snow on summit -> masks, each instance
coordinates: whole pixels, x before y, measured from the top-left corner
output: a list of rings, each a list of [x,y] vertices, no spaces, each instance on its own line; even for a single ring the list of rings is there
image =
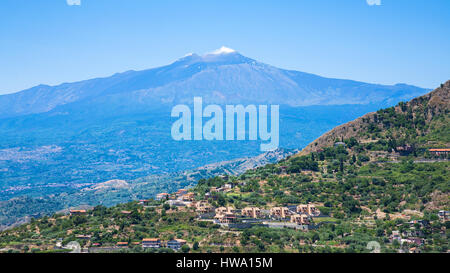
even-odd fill
[[[224,46],[221,47],[221,48],[214,51],[210,53],[207,54],[217,55],[226,54],[237,52],[235,50]]]

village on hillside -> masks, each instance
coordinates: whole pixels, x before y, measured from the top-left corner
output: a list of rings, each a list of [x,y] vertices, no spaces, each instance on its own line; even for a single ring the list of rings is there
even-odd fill
[[[144,211],[147,208],[156,208],[165,206],[176,207],[178,211],[188,210],[193,211],[197,214],[197,221],[202,221],[214,223],[225,229],[245,229],[256,225],[272,228],[288,228],[307,231],[316,228],[313,219],[317,217],[328,217],[321,214],[314,204],[301,204],[284,207],[258,208],[260,207],[246,207],[242,209],[237,209],[231,206],[223,207],[215,207],[209,202],[216,199],[214,193],[227,193],[232,191],[234,186],[231,184],[226,184],[221,187],[211,187],[209,192],[205,194],[206,199],[202,200],[196,200],[195,193],[186,189],[180,189],[175,193],[161,193],[157,194],[155,199],[138,200]],[[88,248],[80,249],[84,252],[91,252],[112,251],[139,245],[144,249],[149,248],[161,248],[163,247],[178,251],[188,242],[182,238],[175,238],[168,241],[164,241],[159,238],[143,238],[141,242],[132,242],[131,245],[127,242],[118,242],[114,245],[109,245],[103,246],[98,243],[88,244]],[[89,210],[83,209],[69,210],[70,216],[89,216]],[[76,238],[89,241],[93,235],[77,235]],[[120,213],[124,215],[131,215],[131,211],[122,210]],[[63,249],[60,240],[55,247]]]

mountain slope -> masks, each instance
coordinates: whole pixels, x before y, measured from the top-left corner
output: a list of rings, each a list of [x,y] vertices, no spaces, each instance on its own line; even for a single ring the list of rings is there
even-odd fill
[[[450,108],[450,80],[435,90],[423,96],[414,99],[406,103],[401,103],[395,107],[390,108],[367,114],[362,117],[335,128],[314,141],[303,149],[300,154],[307,154],[311,152],[315,152],[326,147],[331,146],[342,138],[347,139],[353,137],[365,142],[375,142],[381,139],[386,139],[395,145],[390,148],[395,148],[404,144],[425,146],[430,147],[448,146],[450,142],[450,132],[448,126],[450,119],[448,115]],[[436,134],[441,134],[436,140]]]
[[[100,107],[119,105],[124,106],[142,106],[153,107],[160,104],[172,105],[182,103],[192,103],[193,96],[202,96],[205,103],[264,103],[281,104],[293,106],[359,104],[377,104],[386,105],[409,99],[425,93],[425,89],[401,84],[392,86],[371,84],[348,80],[330,79],[302,72],[285,70],[261,63],[241,55],[235,51],[227,49],[201,56],[194,54],[186,56],[167,66],[140,71],[130,71],[116,74],[110,77],[89,80],[52,86],[41,85],[13,94],[0,96],[0,118],[46,112],[64,105],[75,103],[80,107],[84,105],[94,105]]]

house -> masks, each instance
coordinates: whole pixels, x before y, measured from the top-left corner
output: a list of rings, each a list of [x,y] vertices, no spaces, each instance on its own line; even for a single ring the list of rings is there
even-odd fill
[[[128,242],[117,242],[116,246],[117,244],[117,247],[128,247]]]
[[[145,248],[159,248],[161,247],[161,243],[160,239],[156,238],[144,238],[142,241],[142,247]]]
[[[125,215],[129,215],[133,212],[129,211],[123,210],[122,209],[121,214]]]
[[[444,148],[440,149],[429,149],[429,152],[434,155],[438,156],[443,155],[448,155],[450,153],[450,149],[448,148]]]
[[[194,201],[195,196],[194,192],[191,192],[187,193],[181,196],[181,199],[184,201]]]
[[[226,184],[221,187],[215,190],[218,192],[230,192],[232,190],[233,186],[232,184]]]
[[[218,220],[221,223],[232,223],[236,222],[236,215],[232,212],[225,212],[227,213],[219,214],[215,215],[214,218]]]
[[[180,189],[176,192],[176,196],[179,197],[183,196],[183,195],[187,194],[188,190],[186,189]]]
[[[416,238],[412,238],[402,239],[401,242],[402,244],[406,242],[406,243],[410,244],[414,244],[418,246],[422,246],[424,243],[424,239],[415,237]]]
[[[395,240],[396,240],[400,242],[402,239],[402,238],[399,231],[397,229],[396,231],[392,231],[392,233],[390,237],[390,241],[393,242]]]
[[[84,215],[88,212],[85,210],[70,210],[69,213],[70,211],[70,215]]]
[[[89,235],[77,235],[75,236],[77,239],[88,240],[93,236]]]
[[[228,183],[226,184],[221,188],[228,189],[232,189],[233,187],[233,185]]]
[[[442,221],[447,221],[449,218],[450,213],[449,211],[441,210],[438,212],[438,216],[441,222]]]
[[[414,240],[414,244],[415,244],[419,246],[423,246],[425,244],[425,240],[421,238],[411,238]]]
[[[301,225],[308,225],[310,223],[309,218],[309,216],[305,214],[294,214],[293,216],[292,214],[290,221],[291,223],[295,223]]]
[[[404,144],[406,145],[396,147],[396,151],[397,151],[401,154],[408,154],[412,152],[413,152],[414,148],[410,145],[408,144]]]
[[[334,142],[334,147],[343,146],[344,147],[347,145],[343,142],[336,142],[335,144]]]
[[[424,220],[412,220],[407,223],[410,225],[410,228],[415,228],[417,224],[420,228],[423,228],[429,225],[428,221]]]
[[[186,241],[181,239],[173,239],[175,240],[171,240],[167,242],[167,247],[177,251],[178,250],[184,245],[186,244]]]
[[[306,214],[310,216],[318,216],[320,215],[320,211],[315,207],[315,205],[310,204],[304,205],[302,204],[297,206],[297,213],[301,213]]]
[[[259,208],[255,207],[247,207],[243,209],[242,209],[241,213],[243,216],[255,218],[260,218],[261,216],[261,210]]]
[[[286,207],[274,207],[270,209],[270,214],[275,217],[280,218],[286,218],[291,214],[288,208]]]
[[[156,195],[156,200],[160,201],[163,200],[167,200],[169,198],[169,194],[167,193],[160,193]]]
[[[153,201],[151,200],[139,200],[139,202],[141,205],[146,206],[151,205],[149,204]]]
[[[424,235],[423,231],[421,230],[412,229],[410,230],[406,230],[403,232],[402,233],[402,237],[423,237]]]
[[[165,202],[171,206],[186,206],[186,203],[184,201],[180,200],[169,200]]]
[[[176,200],[177,198],[176,194],[169,194],[167,199],[170,200]]]
[[[213,211],[213,207],[206,201],[200,201],[196,203],[195,202],[195,207],[197,212],[200,213],[207,213]]]
[[[236,210],[232,207],[218,207],[220,208],[216,208],[215,211],[216,214],[234,213],[235,211]]]

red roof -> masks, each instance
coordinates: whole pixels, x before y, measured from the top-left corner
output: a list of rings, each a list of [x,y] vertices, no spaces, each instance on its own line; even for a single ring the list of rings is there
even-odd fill
[[[429,149],[430,152],[450,152],[450,149],[446,148],[442,149]]]
[[[156,242],[160,240],[157,238],[145,238],[141,241],[146,242]]]

